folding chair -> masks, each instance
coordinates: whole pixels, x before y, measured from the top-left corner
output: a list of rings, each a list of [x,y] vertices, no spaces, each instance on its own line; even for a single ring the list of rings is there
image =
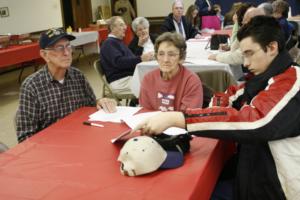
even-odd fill
[[[126,105],[129,105],[131,99],[132,100],[137,98],[132,94],[131,93],[127,94],[122,94],[114,93],[106,79],[106,78],[100,63],[100,59],[99,59],[95,61],[94,62],[94,68],[99,75],[100,79],[101,80],[103,84],[102,89],[102,97],[107,97],[115,99],[120,105],[120,101],[124,100],[126,101]]]

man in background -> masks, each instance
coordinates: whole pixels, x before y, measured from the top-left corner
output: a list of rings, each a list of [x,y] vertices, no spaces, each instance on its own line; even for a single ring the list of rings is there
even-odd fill
[[[161,27],[161,32],[176,32],[180,34],[187,40],[191,38],[200,38],[200,35],[196,29],[186,20],[185,16],[183,16],[184,9],[183,2],[180,0],[175,0],[172,5],[172,13],[171,13],[166,17],[164,22]]]
[[[144,61],[148,61],[154,59],[154,55],[153,52],[146,53],[139,56],[134,55],[132,51],[126,46],[122,40],[125,36],[125,32],[127,27],[123,19],[118,16],[114,16],[108,21],[108,25],[109,33],[108,37],[101,46],[100,57],[100,62],[104,72],[107,80],[111,87],[113,92],[121,94],[131,94],[130,84],[135,68],[137,64]]]

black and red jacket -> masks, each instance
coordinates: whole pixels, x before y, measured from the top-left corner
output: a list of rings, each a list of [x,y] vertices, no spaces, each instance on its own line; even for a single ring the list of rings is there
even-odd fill
[[[229,88],[224,94],[218,94],[212,98],[211,106],[206,109],[188,109],[185,114],[187,127],[188,131],[194,135],[236,141],[240,145],[235,186],[235,199],[241,200],[264,199],[262,200],[273,199],[299,199],[300,191],[300,78],[300,68],[292,63],[290,56],[284,51],[279,54],[273,61],[265,72],[259,75],[255,76],[244,85]]]

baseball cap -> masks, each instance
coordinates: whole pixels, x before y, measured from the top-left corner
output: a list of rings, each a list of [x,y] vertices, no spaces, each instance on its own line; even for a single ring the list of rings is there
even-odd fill
[[[183,165],[184,157],[182,152],[176,151],[165,151],[159,143],[158,143],[152,138],[148,136],[138,136],[128,140],[124,145],[121,150],[118,159],[121,163],[120,170],[123,175],[136,176],[146,174],[155,171],[160,168],[168,169],[171,168],[175,168],[179,167]]]
[[[63,29],[59,28],[52,28],[42,33],[40,37],[39,44],[41,49],[44,49],[54,44],[59,40],[63,38],[65,38],[71,41],[75,39],[76,39],[76,37],[72,35],[66,33]]]

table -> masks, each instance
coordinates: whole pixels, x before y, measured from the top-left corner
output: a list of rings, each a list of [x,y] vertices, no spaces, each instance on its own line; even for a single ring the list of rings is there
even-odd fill
[[[41,58],[39,52],[39,46],[37,42],[34,42],[29,44],[15,45],[8,46],[8,47],[4,49],[0,49],[0,68],[5,68],[5,67],[13,65],[18,64],[25,62],[30,61]]]
[[[71,40],[71,45],[77,47],[82,47],[82,50],[84,54],[91,54],[96,53],[97,55],[100,51],[99,45],[98,42],[98,32],[96,31],[89,31],[85,32],[72,32],[72,35],[76,37],[76,39],[72,41]]]
[[[20,64],[19,66],[21,69],[18,79],[18,81],[20,84],[22,75],[24,68],[30,66],[34,66],[36,71],[39,65],[43,63],[44,63],[44,61],[40,56],[39,50],[40,50],[38,42],[33,42],[33,43],[18,45],[11,45],[4,49],[0,49],[0,69],[2,68],[6,68],[10,66]],[[2,74],[10,71],[12,70],[5,70],[7,71],[0,73]]]
[[[193,138],[191,145],[191,152],[186,155],[184,165],[180,168],[165,170],[160,170],[147,175],[136,177],[129,177],[121,175],[117,159],[121,145],[111,144],[109,140],[129,128],[124,124],[104,123],[104,128],[88,126],[81,124],[87,119],[89,114],[95,112],[96,108],[86,107],[78,110],[20,144],[0,155],[0,199],[21,200],[21,199],[32,200],[42,199],[47,200],[57,199],[61,200],[70,199],[91,200],[89,199],[129,200],[162,200],[209,199],[215,183],[225,161],[232,153],[231,143],[226,143],[218,140],[205,138]]]
[[[228,64],[222,63],[215,61],[207,59],[208,55],[217,51],[206,50],[205,48],[209,41],[192,39],[192,40],[186,42],[187,44],[187,54],[186,59],[183,65],[190,70],[196,73],[209,71],[213,72],[220,71],[228,73],[232,78],[233,82],[236,82],[238,78],[234,77],[240,77],[242,73],[241,66],[231,66]],[[142,62],[137,65],[134,72],[131,82],[131,90],[133,94],[137,97],[139,96],[141,82],[145,74],[159,66],[158,65],[157,61],[151,61],[147,62]]]

